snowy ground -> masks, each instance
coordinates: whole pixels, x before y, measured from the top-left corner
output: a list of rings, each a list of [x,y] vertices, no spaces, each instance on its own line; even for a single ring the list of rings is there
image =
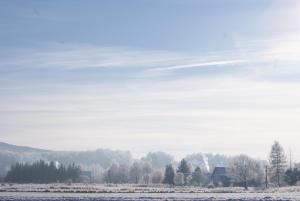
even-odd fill
[[[249,188],[249,190],[245,191],[244,188],[233,187],[223,188],[213,188],[211,189],[202,187],[192,186],[181,186],[171,187],[164,185],[149,185],[147,186],[143,185],[117,184],[119,185],[109,184],[85,184],[81,183],[69,184],[58,183],[48,184],[9,184],[5,183],[0,185],[0,192],[24,192],[59,193],[249,193],[300,193],[300,187],[290,187],[274,188],[270,188],[266,190],[258,188]]]
[[[20,193],[14,193],[2,192],[0,195],[0,201],[9,200],[13,201],[17,200],[28,201],[36,201],[40,200],[45,201],[57,201],[61,200],[70,201],[172,201],[170,200],[179,201],[213,201],[217,200],[224,201],[264,201],[262,200],[271,201],[275,201],[300,200],[300,193],[110,193],[102,194],[104,193],[84,194],[80,193],[76,194],[72,193]]]
[[[25,184],[27,185],[15,184],[11,185],[5,184],[0,187],[0,201],[9,200],[35,201],[39,200],[48,201],[56,201],[61,200],[72,201],[124,201],[171,201],[207,201],[217,200],[224,201],[248,201],[252,200],[257,201],[267,200],[265,201],[286,200],[300,200],[300,188],[298,187],[291,188],[269,189],[267,191],[256,189],[250,189],[249,191],[245,191],[241,188],[221,188],[209,189],[197,187],[182,187],[170,188],[163,186],[152,186],[148,187],[132,185],[112,185],[74,184],[70,185],[64,184]]]

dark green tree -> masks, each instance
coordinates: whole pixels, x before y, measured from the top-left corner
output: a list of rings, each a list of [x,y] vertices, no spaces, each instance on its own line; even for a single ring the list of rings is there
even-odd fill
[[[202,176],[202,172],[199,166],[197,166],[192,174],[192,183],[196,185],[200,185],[201,184]]]
[[[165,171],[163,183],[168,184],[172,184],[173,186],[174,182],[174,179],[175,173],[172,165],[167,165],[165,169]]]
[[[178,167],[177,172],[183,173],[184,177],[184,184],[186,185],[188,184],[188,180],[186,179],[190,176],[191,172],[191,169],[189,165],[188,164],[185,159],[182,159],[179,166]]]
[[[291,169],[291,168],[289,169],[285,172],[284,177],[285,182],[289,184],[290,186],[294,185],[298,182],[300,174],[300,173],[297,168]]]
[[[80,167],[73,164],[69,165],[67,168],[63,165],[56,167],[54,162],[47,163],[41,160],[32,164],[24,163],[26,164],[21,163],[17,163],[14,165],[12,165],[5,178],[5,182],[26,183],[50,183],[60,181],[72,180],[73,181],[79,181],[81,173]]]

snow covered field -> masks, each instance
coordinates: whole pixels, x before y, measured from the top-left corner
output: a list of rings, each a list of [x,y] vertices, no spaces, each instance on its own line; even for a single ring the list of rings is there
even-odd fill
[[[147,186],[149,187],[132,185],[107,185],[85,184],[74,184],[70,185],[64,184],[12,184],[14,185],[5,184],[0,187],[0,201],[9,200],[35,201],[39,200],[48,201],[56,201],[61,200],[72,201],[70,200],[79,201],[142,201],[169,201],[173,200],[178,201],[203,201],[207,200],[236,201],[248,201],[252,200],[256,201],[295,200],[300,200],[300,187],[273,189],[264,190],[250,189],[249,191],[245,191],[241,188],[220,188],[210,189],[198,187],[181,187],[169,188],[165,186]]]
[[[179,201],[212,201],[216,200],[225,201],[264,201],[262,200],[271,201],[275,201],[300,200],[300,193],[103,193],[97,193],[93,194],[79,193],[77,194],[71,193],[17,193],[2,192],[0,195],[0,201],[8,200],[15,201],[13,200],[32,201],[42,200],[45,201],[56,201],[60,200],[73,201],[172,201],[170,200]]]
[[[147,185],[113,184],[87,184],[81,183],[65,184],[61,183],[45,184],[9,184],[5,183],[0,185],[0,192],[28,192],[51,193],[248,193],[246,194],[255,193],[300,193],[300,187],[290,187],[274,188],[270,188],[266,190],[259,188],[250,188],[246,191],[241,187],[212,188],[199,187],[195,186],[178,186],[172,187],[165,185]]]

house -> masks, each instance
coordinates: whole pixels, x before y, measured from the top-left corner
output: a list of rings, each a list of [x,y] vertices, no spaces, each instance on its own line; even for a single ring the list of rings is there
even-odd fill
[[[230,184],[230,180],[228,176],[227,175],[226,168],[224,167],[215,167],[211,176],[211,182],[212,182],[214,186],[219,186],[228,187]]]
[[[92,172],[90,171],[82,171],[82,179],[86,182],[90,182],[92,179]]]

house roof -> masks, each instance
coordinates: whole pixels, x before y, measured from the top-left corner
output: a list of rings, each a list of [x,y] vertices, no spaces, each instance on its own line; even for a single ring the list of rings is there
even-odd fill
[[[215,167],[212,175],[226,175],[226,168],[224,167]]]

